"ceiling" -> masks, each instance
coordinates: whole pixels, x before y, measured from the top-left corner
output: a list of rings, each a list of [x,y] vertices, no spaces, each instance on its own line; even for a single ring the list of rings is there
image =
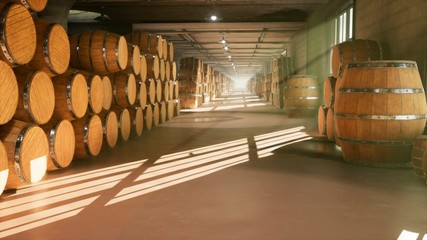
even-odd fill
[[[95,22],[94,17],[99,16],[101,12],[109,18],[102,24],[121,25],[131,25],[132,30],[154,32],[174,43],[175,55],[179,58],[191,56],[201,59],[223,73],[234,79],[248,79],[258,72],[262,72],[266,64],[286,51],[293,36],[305,30],[305,22],[310,13],[329,1],[326,0],[191,0],[77,0],[72,9],[98,13],[94,14],[70,14],[68,22]],[[224,49],[225,45],[219,42],[223,38],[227,41],[228,51]],[[213,14],[218,17],[218,21],[212,21],[208,18]]]

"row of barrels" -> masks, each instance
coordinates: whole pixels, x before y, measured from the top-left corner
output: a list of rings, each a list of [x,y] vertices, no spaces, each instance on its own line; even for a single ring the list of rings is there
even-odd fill
[[[142,81],[145,81],[147,78],[158,79],[162,81],[177,80],[177,70],[175,61],[173,61],[173,46],[171,42],[167,44],[170,54],[165,54],[161,52],[162,56],[156,51],[151,51],[142,45],[133,37],[137,33],[146,36],[150,39],[154,37],[156,44],[151,44],[154,46],[163,45],[167,40],[158,35],[153,35],[141,32],[133,32],[125,36],[120,35],[101,30],[92,30],[83,32],[70,36],[70,43],[71,53],[70,66],[77,69],[80,69],[102,75],[106,75],[115,73],[121,71],[132,73]]]
[[[2,169],[9,174],[2,174],[3,188],[18,188],[27,184],[37,182],[44,176],[44,172],[60,169],[68,166],[73,158],[82,158],[99,154],[105,137],[105,144],[113,148],[116,144],[120,135],[121,141],[127,141],[131,135],[141,136],[143,129],[149,129],[166,121],[179,114],[178,87],[177,82],[164,82],[151,80],[136,82],[132,74],[120,72],[114,75],[101,77],[97,75],[75,70],[69,70],[65,73],[51,78],[45,72],[29,70],[23,67],[14,68],[11,74],[16,77],[20,90],[21,98],[25,102],[20,102],[13,119],[0,127],[0,139],[4,144],[5,158],[1,159]],[[37,151],[33,151],[32,147],[37,147]],[[3,63],[5,70],[8,64]]]

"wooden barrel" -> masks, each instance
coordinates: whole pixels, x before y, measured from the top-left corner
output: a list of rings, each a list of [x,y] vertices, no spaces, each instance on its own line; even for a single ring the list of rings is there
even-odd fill
[[[142,82],[145,82],[147,78],[147,63],[145,55],[141,55],[140,61],[141,65],[140,68],[140,72],[139,77]]]
[[[179,88],[180,84],[179,81],[174,81],[173,97],[171,98],[178,99],[179,97]]]
[[[203,92],[203,84],[190,80],[183,80],[182,82],[181,80],[178,86],[178,91],[181,93],[196,94],[200,94],[200,96]]]
[[[149,51],[149,44],[148,42],[149,38],[149,34],[148,32],[134,31],[130,33],[125,35],[126,40],[129,42],[138,46],[141,52],[146,53],[150,52]]]
[[[15,112],[18,105],[19,94],[19,90],[17,80],[15,74],[10,66],[5,62],[0,60],[0,92],[0,125],[6,123],[11,120]]]
[[[103,109],[105,110],[109,110],[111,106],[113,98],[113,93],[112,84],[110,79],[108,76],[104,76],[102,77],[103,89]]]
[[[201,104],[203,100],[201,96],[202,95],[186,93],[181,93],[180,96],[179,100],[180,100],[182,108],[185,109],[192,109],[196,108]]]
[[[13,2],[22,4],[23,6],[29,10],[36,12],[40,12],[45,9],[46,5],[48,1],[49,0],[12,0]]]
[[[165,61],[165,81],[170,81],[171,79],[171,63],[169,61]]]
[[[162,101],[168,102],[167,101],[169,100],[170,96],[170,92],[169,81],[165,81],[161,83],[162,85]]]
[[[425,177],[427,172],[424,170],[427,170],[427,166],[424,165],[427,164],[427,137],[426,135],[422,135],[418,137],[414,140],[414,145],[411,152],[411,161],[413,170],[416,175],[423,177]]]
[[[32,122],[38,124],[46,124],[52,117],[55,105],[55,93],[53,84],[51,79],[45,72],[36,70],[30,70],[25,66],[14,69],[15,74],[18,82],[19,94],[18,105],[15,114],[12,118],[27,122]]]
[[[111,148],[115,147],[117,143],[118,137],[118,132],[119,125],[117,116],[115,112],[116,111],[108,110],[104,110],[99,114],[100,120],[101,118],[103,128],[104,142]]]
[[[319,134],[324,135],[326,135],[326,116],[328,109],[326,106],[322,105],[319,107],[318,114],[318,130]]]
[[[168,45],[168,58],[169,62],[174,62],[174,47],[173,42],[169,42]]]
[[[47,137],[44,131],[40,127],[16,120],[12,120],[2,126],[0,133],[0,139],[4,144],[7,153],[9,174],[6,185],[6,189],[16,189],[32,183],[35,183],[41,180],[45,175],[47,168],[47,158],[49,154],[49,145]]]
[[[75,134],[73,126],[69,120],[53,120],[45,124],[40,126],[44,131],[48,139],[49,143],[49,153],[50,153],[47,157],[47,171],[52,171],[68,167],[71,163],[73,159],[74,155],[75,147]]]
[[[181,104],[179,99],[177,99],[174,100],[175,102],[174,112],[174,116],[179,116],[181,111]]]
[[[144,112],[144,129],[150,130],[152,129],[153,121],[153,109],[151,104],[148,104],[145,109]]]
[[[127,107],[132,105],[135,104],[137,93],[137,83],[134,74],[130,73],[123,72],[119,72],[119,73],[109,76],[112,81],[112,82],[114,101],[115,104],[122,107]]]
[[[336,78],[332,76],[328,76],[325,80],[324,82],[323,97],[323,101],[326,107],[331,108],[332,108],[335,100],[335,87],[337,79],[338,78]]]
[[[174,97],[174,87],[175,81],[170,80],[169,82],[168,80],[168,87],[169,95],[169,99],[175,98]]]
[[[132,129],[132,125],[130,113],[128,109],[127,108],[123,108],[118,106],[111,107],[113,108],[111,109],[117,114],[118,120],[119,131],[121,138],[120,136],[120,140],[124,142],[128,141]]]
[[[162,81],[160,81],[159,79],[155,81],[156,92],[155,96],[156,94],[156,102],[159,103],[160,103],[163,97],[162,94],[163,96],[162,85]]]
[[[291,75],[285,83],[284,90],[284,107],[288,114],[288,117],[310,117],[315,116],[319,106],[320,90],[319,84],[316,76],[310,75]]]
[[[159,62],[159,76],[161,81],[165,81],[166,79],[166,70],[165,61],[162,59],[160,59]]]
[[[377,41],[361,39],[347,41],[336,45],[332,49],[331,61],[332,71],[332,76],[336,78],[341,77],[347,65],[352,62],[379,60],[383,60],[383,50],[381,44]]]
[[[156,128],[160,123],[160,108],[159,103],[156,103],[152,105],[153,111],[153,124]]]
[[[137,95],[139,105],[142,109],[143,110],[144,110],[147,104],[147,87],[145,83],[144,82],[140,82],[139,84],[139,88],[138,97]]]
[[[144,126],[144,120],[143,111],[141,107],[139,106],[133,106],[135,107],[131,107],[128,109],[130,114],[132,126],[132,130],[131,135],[135,136],[139,136],[138,137],[142,135]]]
[[[87,31],[76,34],[70,37],[70,44],[71,52],[70,65],[71,67],[85,70],[93,72],[97,74],[105,75],[114,73],[126,69],[127,66],[128,56],[127,42],[123,36],[101,30],[93,30],[91,31]]]
[[[145,56],[147,68],[147,78],[158,79],[160,74],[160,65],[159,58],[157,55],[147,54]]]
[[[37,39],[35,25],[32,17],[29,11],[24,6],[6,1],[2,1],[0,4],[0,20],[2,23],[0,27],[1,34],[0,37],[0,45],[1,49],[0,54],[0,59],[4,61],[12,67],[29,63],[35,53]]]
[[[140,74],[141,64],[141,60],[139,47],[136,45],[128,43],[128,61],[127,66],[125,71],[128,72],[138,75]]]
[[[159,113],[160,111],[159,123],[161,124],[166,122],[167,120],[167,111],[168,111],[166,102],[164,101],[162,101],[159,103],[160,107],[159,105],[160,110]]]
[[[334,110],[333,108],[329,108],[327,109],[326,118],[326,135],[328,139],[329,140],[333,142],[335,141],[335,134],[334,117]]]
[[[147,92],[147,101],[149,104],[153,104],[156,103],[156,81],[152,79],[147,79],[146,83],[145,81]]]
[[[414,139],[422,134],[426,121],[427,106],[423,87],[416,63],[412,61],[380,61],[362,62],[349,64],[344,73],[339,90],[336,94],[335,111],[335,117],[336,133],[339,138],[344,159],[348,161],[366,165],[395,166],[407,165],[410,160],[411,151]]]
[[[86,114],[88,107],[88,86],[85,77],[80,73],[72,70],[68,70],[63,74],[58,75],[52,78],[52,82],[55,90],[55,104],[53,116],[58,119],[62,119],[73,120],[77,118],[82,118]]]
[[[167,39],[163,38],[162,41],[162,49],[163,51],[162,60],[163,58],[166,63],[168,59],[168,43]]]
[[[3,143],[0,140],[0,195],[2,194],[5,188],[9,173],[8,165],[8,161],[6,149]]]
[[[96,156],[100,153],[103,143],[103,125],[101,120],[98,115],[94,114],[95,115],[86,115],[84,118],[73,120],[72,123],[75,133],[75,158],[83,158],[87,157]]]
[[[42,19],[35,18],[34,21],[36,29],[37,37],[37,44],[35,53],[33,58],[29,63],[30,66],[36,69],[41,70],[45,72],[51,77],[60,74],[64,73],[68,68],[70,60],[70,46],[69,39],[67,33],[63,27],[59,24],[50,22]]]
[[[176,62],[172,62],[171,65],[171,71],[170,76],[171,74],[171,80],[176,81],[177,79],[177,71]]]
[[[157,34],[149,34],[149,39],[148,37],[149,45],[149,51],[151,54],[159,56],[159,58],[162,58],[163,54],[163,39],[161,35]]]
[[[85,78],[87,82],[88,88],[88,97],[89,109],[92,113],[97,114],[101,112],[103,108],[104,100],[104,91],[103,93],[104,87],[103,82],[100,76],[99,75],[86,72],[82,71],[79,71]]]
[[[174,117],[175,105],[175,101],[171,99],[167,102],[167,111],[166,120],[170,120]]]

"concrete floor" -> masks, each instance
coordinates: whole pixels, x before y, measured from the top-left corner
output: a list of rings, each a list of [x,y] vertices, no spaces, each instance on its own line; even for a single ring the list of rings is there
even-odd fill
[[[16,192],[3,194],[0,200],[0,239],[92,239],[151,239],[213,239],[404,239],[422,239],[427,232],[427,187],[423,179],[418,177],[408,168],[376,168],[353,165],[343,161],[339,149],[316,134],[317,119],[289,119],[283,112],[248,94],[236,93],[190,112],[184,112],[179,116],[113,149],[106,149],[96,158],[75,160],[69,168],[47,174],[45,179],[39,183]]]

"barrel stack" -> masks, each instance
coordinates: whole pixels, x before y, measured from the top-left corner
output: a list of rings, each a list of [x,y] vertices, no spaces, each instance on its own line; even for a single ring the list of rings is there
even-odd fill
[[[179,80],[179,85],[178,90],[182,108],[187,109],[198,108],[201,104],[209,102],[214,98],[228,92],[231,86],[231,82],[230,79],[221,73],[214,70],[212,66],[204,64],[202,60],[192,57],[188,57],[180,59],[180,68],[178,72]]]

